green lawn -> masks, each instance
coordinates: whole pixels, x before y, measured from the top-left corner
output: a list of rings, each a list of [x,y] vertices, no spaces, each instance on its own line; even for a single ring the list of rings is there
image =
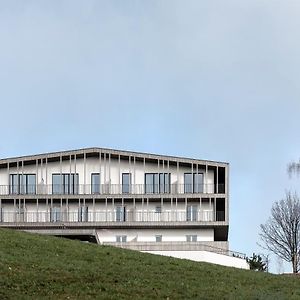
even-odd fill
[[[158,256],[120,249],[47,236],[42,236],[9,230],[0,230],[0,299],[143,299],[284,299],[300,299],[300,277],[274,275],[236,269],[209,264]]]

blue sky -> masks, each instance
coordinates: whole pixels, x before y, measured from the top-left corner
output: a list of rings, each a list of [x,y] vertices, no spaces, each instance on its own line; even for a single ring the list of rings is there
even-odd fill
[[[300,1],[231,0],[225,1],[166,1],[90,1],[0,1],[0,70],[1,132],[0,156],[4,157],[97,146],[230,162],[230,248],[246,253],[265,252],[257,246],[259,227],[268,217],[272,203],[283,198],[286,189],[298,189],[300,178],[289,179],[286,172],[287,163],[300,157],[299,125],[300,99],[300,37]],[[276,272],[276,258],[270,263]]]

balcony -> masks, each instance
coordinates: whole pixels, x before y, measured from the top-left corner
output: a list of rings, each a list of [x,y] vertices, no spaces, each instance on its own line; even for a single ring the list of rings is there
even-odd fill
[[[131,184],[133,185],[111,184],[92,185],[90,184],[78,184],[60,185],[54,184],[52,185],[42,184],[36,185],[17,186],[7,185],[0,185],[0,195],[96,195],[139,195],[174,194],[178,195],[187,194],[225,194],[225,184],[209,184],[195,185],[181,184],[159,185]]]
[[[225,211],[198,211],[195,213],[191,214],[185,211],[167,211],[159,213],[151,211],[128,211],[120,213],[120,211],[115,209],[116,210],[98,211],[99,210],[91,211],[81,210],[74,212],[61,211],[59,208],[50,208],[49,206],[48,211],[27,211],[26,209],[21,211],[2,211],[0,218],[0,223],[75,223],[79,224],[86,223],[113,223],[116,225],[124,225],[145,224],[154,225],[181,224],[195,224],[201,222],[207,224],[213,222],[225,222]]]

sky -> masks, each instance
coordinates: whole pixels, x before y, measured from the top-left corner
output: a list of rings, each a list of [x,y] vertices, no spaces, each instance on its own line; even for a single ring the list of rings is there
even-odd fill
[[[88,147],[102,147],[230,162],[230,249],[250,255],[254,252],[268,254],[260,247],[259,226],[267,220],[273,203],[283,198],[287,190],[299,190],[300,177],[290,179],[287,173],[287,163],[300,158],[299,119],[300,105],[300,2],[288,0],[230,0],[226,1],[174,0],[147,1],[127,0],[44,1],[0,0],[0,135],[0,158]],[[281,266],[273,256],[270,266],[274,272]]]

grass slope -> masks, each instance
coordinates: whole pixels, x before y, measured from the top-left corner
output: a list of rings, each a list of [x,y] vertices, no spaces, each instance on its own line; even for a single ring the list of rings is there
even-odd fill
[[[300,278],[288,276],[283,276],[260,273],[219,266],[206,263],[201,263],[147,254],[105,246],[101,246],[47,236],[42,236],[9,230],[0,230],[0,299],[127,299],[151,299],[155,298],[164,299],[300,299]]]

